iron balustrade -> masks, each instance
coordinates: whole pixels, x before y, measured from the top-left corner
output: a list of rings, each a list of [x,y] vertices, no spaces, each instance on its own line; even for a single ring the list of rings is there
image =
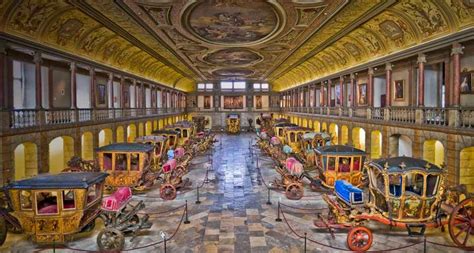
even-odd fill
[[[0,112],[7,120],[1,123],[3,128],[17,129],[38,127],[43,126],[62,125],[87,122],[93,121],[96,122],[124,119],[135,118],[139,116],[147,117],[179,114],[185,112],[185,108],[148,108],[144,109],[140,108],[98,108],[94,109],[86,108],[81,109],[16,109],[9,111]]]

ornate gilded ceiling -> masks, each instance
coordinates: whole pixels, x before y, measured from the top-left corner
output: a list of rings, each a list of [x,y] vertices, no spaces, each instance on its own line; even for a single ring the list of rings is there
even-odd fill
[[[260,0],[54,0],[32,0],[28,1],[0,0],[0,31],[71,53],[186,91],[194,90],[196,82],[206,80],[247,79],[271,81],[275,90],[282,90],[305,83],[407,48],[473,26],[474,22],[474,4],[472,0]]]

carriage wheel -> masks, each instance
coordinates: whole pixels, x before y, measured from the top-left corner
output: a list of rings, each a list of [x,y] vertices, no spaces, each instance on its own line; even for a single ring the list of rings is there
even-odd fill
[[[120,231],[114,228],[106,228],[100,232],[97,237],[97,243],[99,247],[100,251],[114,252],[118,252],[122,250],[124,246],[125,239],[123,233]]]
[[[285,194],[288,199],[294,200],[298,200],[302,198],[304,194],[304,190],[301,184],[297,183],[290,183],[286,188]]]
[[[347,244],[349,249],[353,251],[359,252],[366,251],[370,248],[373,240],[373,235],[370,229],[367,228],[363,226],[357,226],[359,227],[355,227],[350,230],[347,236]]]
[[[172,200],[176,198],[176,194],[177,195],[175,186],[174,186],[171,184],[162,184],[160,188],[160,197],[165,200]]]
[[[474,235],[474,198],[470,198],[464,200],[457,205],[452,212],[449,219],[449,232],[452,239],[455,244],[462,248],[466,250],[474,250],[474,243],[472,238],[470,241],[470,237]]]
[[[0,218],[0,247],[5,242],[7,235],[7,230],[8,232],[7,226],[7,222],[3,216],[1,217]]]

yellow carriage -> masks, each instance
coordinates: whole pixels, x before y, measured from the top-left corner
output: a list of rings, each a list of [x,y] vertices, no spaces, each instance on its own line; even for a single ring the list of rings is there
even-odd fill
[[[274,130],[274,136],[278,138],[282,144],[285,144],[286,140],[285,132],[285,128],[290,127],[298,127],[297,125],[292,123],[286,122],[280,122],[273,125]]]
[[[161,136],[163,136],[167,138],[167,145],[165,148],[166,151],[170,149],[174,149],[177,147],[179,138],[180,138],[180,131],[176,131],[173,129],[164,129],[160,130],[156,130],[152,132],[152,135]]]
[[[194,136],[195,132],[195,127],[193,123],[189,121],[181,121],[167,127],[167,129],[171,129],[177,132],[179,132],[179,136],[177,141],[177,145],[179,146],[183,146],[188,143],[191,137]]]
[[[287,145],[291,148],[294,153],[299,153],[301,150],[301,144],[300,140],[303,135],[312,131],[311,129],[300,127],[285,127],[284,129],[285,143]]]
[[[152,145],[137,143],[117,143],[101,147],[96,150],[98,158],[98,165],[101,171],[109,173],[111,175],[106,179],[105,186],[109,189],[126,186],[138,191],[144,190],[152,186],[159,175],[158,171],[160,168],[159,163],[155,164],[156,159],[155,157],[158,152],[158,148]]]
[[[73,239],[73,235],[81,232],[93,230],[95,223],[95,219],[99,216],[101,203],[103,192],[104,181],[108,175],[107,173],[97,172],[65,172],[58,174],[45,174],[11,183],[4,188],[8,199],[8,208],[1,210],[0,227],[0,244],[3,244],[7,235],[7,223],[17,231],[22,231],[31,237],[32,240],[37,243],[64,243]]]
[[[360,252],[369,250],[372,244],[373,238],[372,231],[363,224],[369,221],[374,221],[388,226],[406,230],[410,236],[416,235],[423,236],[426,228],[440,228],[444,231],[444,225],[448,224],[449,234],[456,246],[464,250],[470,251],[474,250],[474,198],[461,187],[448,187],[445,183],[445,171],[439,167],[424,160],[408,157],[394,157],[392,158],[374,160],[366,164],[369,181],[368,193],[370,197],[366,202],[364,191],[343,180],[337,180],[335,184],[335,198],[324,194],[323,198],[329,206],[329,213],[327,217],[319,216],[319,220],[314,221],[316,226],[326,228],[333,234],[333,229],[350,229],[347,238],[347,244],[350,250]]]
[[[340,145],[334,145],[332,146],[324,146],[314,149],[316,154],[316,167],[318,171],[321,182],[325,187],[333,188],[336,180],[345,180],[354,185],[360,185],[362,182],[362,169],[367,154],[363,151],[350,146]]]
[[[240,116],[237,114],[229,114],[227,117],[226,121],[227,127],[227,131],[228,133],[235,134],[240,133]]]

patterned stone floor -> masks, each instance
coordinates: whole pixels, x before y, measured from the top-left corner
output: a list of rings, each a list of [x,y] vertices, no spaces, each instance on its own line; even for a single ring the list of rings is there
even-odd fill
[[[131,252],[164,252],[164,244],[140,248],[161,240],[160,232],[165,232],[168,236],[172,235],[180,221],[183,213],[183,208],[164,214],[155,214],[178,207],[188,201],[190,224],[181,224],[178,232],[167,244],[167,252],[300,252],[304,252],[304,240],[293,234],[285,222],[275,222],[278,202],[300,208],[325,208],[326,204],[321,198],[320,193],[312,192],[309,188],[305,188],[305,197],[299,201],[290,201],[279,191],[270,191],[272,205],[267,205],[267,189],[264,184],[278,177],[274,170],[272,161],[262,156],[259,161],[260,174],[256,168],[256,163],[249,152],[249,143],[254,137],[248,133],[235,136],[222,135],[217,137],[220,142],[216,144],[213,152],[195,158],[189,172],[186,176],[192,182],[192,186],[179,192],[176,200],[163,202],[159,197],[158,187],[144,194],[134,196],[134,201],[144,200],[146,204],[145,212],[150,214],[153,226],[150,230],[144,231],[132,241],[127,237],[125,248]],[[337,231],[334,240],[325,230],[317,230],[312,224],[316,216],[315,211],[295,210],[285,210],[285,217],[298,234],[303,235],[305,231],[308,237],[320,243],[345,250],[337,250],[307,241],[307,252],[345,252],[347,231]],[[420,241],[421,238],[409,238],[404,230],[391,230],[387,227],[369,223],[369,227],[374,230],[374,242],[371,250],[380,251],[399,247]],[[0,248],[2,252],[53,252],[50,248],[42,248],[32,243],[23,235],[9,234],[7,242]],[[94,232],[81,234],[64,249],[57,249],[56,252],[76,252],[97,250],[96,236],[103,226],[99,220]],[[426,236],[429,240],[444,244],[451,244],[449,235],[438,230],[427,230]],[[209,160],[212,156],[213,161],[211,169],[208,173],[209,182],[200,189],[200,204],[195,204],[197,197],[196,186],[201,185],[206,175],[206,168],[211,167]],[[427,244],[427,252],[463,252],[459,250]],[[423,245],[419,244],[402,250],[406,252],[423,252]]]

